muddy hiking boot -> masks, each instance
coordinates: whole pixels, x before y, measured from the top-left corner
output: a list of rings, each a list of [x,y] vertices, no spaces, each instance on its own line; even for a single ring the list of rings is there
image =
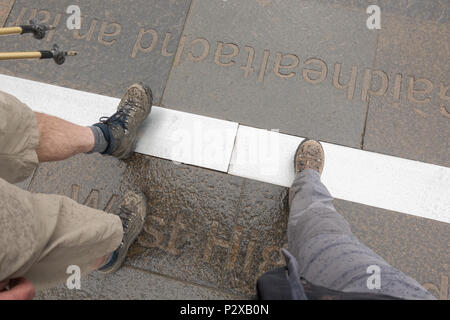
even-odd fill
[[[319,175],[322,173],[324,165],[324,151],[320,142],[315,140],[305,139],[299,146],[296,152],[294,160],[295,172],[298,173],[306,169],[311,169],[319,173]]]
[[[102,131],[108,143],[108,148],[102,154],[114,156],[120,159],[125,159],[129,157],[134,149],[136,142],[138,129],[151,112],[152,102],[152,92],[149,88],[137,82],[128,88],[119,105],[116,113],[109,117],[102,117],[99,122],[93,126],[99,127]]]
[[[118,248],[114,251],[105,265],[98,270],[99,272],[107,274],[117,271],[122,265],[126,257],[129,248],[135,240],[142,230],[148,213],[148,208],[145,196],[141,193],[138,194],[129,190],[125,195],[119,207],[119,216],[122,222],[123,230],[123,238],[121,243]]]
[[[297,174],[301,172],[306,169],[311,169],[317,172],[321,175],[324,165],[324,151],[319,141],[313,140],[307,138],[299,145],[296,151],[294,158],[294,163],[295,173]],[[289,208],[293,207],[292,206],[292,202],[294,198],[294,193],[293,188],[289,188]]]

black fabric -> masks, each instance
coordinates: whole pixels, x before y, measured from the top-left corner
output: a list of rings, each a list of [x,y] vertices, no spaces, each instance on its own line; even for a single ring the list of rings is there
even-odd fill
[[[291,287],[287,275],[288,270],[286,266],[281,268],[275,269],[264,274],[257,280],[257,295],[259,300],[292,300]],[[313,300],[400,300],[402,299],[382,294],[372,293],[342,292],[315,285],[309,282],[305,279],[301,278],[301,283],[308,299]]]
[[[257,293],[258,299],[263,300],[292,300],[291,288],[288,279],[286,275],[287,271],[287,267],[283,267],[264,273],[257,281]]]

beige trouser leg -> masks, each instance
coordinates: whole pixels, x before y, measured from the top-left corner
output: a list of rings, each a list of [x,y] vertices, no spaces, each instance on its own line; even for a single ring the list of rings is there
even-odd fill
[[[22,181],[32,174],[38,162],[35,150],[38,145],[39,137],[36,119],[33,112],[24,104],[10,95],[0,92],[0,281],[21,277],[25,277],[33,283],[37,290],[64,283],[69,275],[65,272],[70,265],[79,266],[83,275],[93,271],[97,259],[117,249],[122,239],[122,225],[118,216],[83,206],[65,196],[40,194],[33,194],[10,184]]]

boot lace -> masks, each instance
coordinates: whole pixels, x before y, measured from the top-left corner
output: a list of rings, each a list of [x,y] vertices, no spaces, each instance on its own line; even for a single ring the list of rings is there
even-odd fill
[[[132,114],[131,113],[136,111],[136,109],[130,101],[126,100],[124,106],[111,116],[109,117],[104,117],[100,118],[100,122],[107,125],[116,123],[120,125],[123,129],[127,130],[128,128],[129,118],[130,118]]]

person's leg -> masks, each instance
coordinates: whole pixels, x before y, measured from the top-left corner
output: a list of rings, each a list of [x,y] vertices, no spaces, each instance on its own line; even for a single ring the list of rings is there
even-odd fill
[[[0,178],[0,202],[2,206],[0,217],[2,231],[0,235],[0,243],[9,245],[2,245],[0,264],[0,279],[5,280],[23,277],[31,281],[38,291],[54,285],[64,283],[68,276],[66,273],[68,266],[75,265],[79,267],[83,275],[90,273],[98,267],[99,260],[108,253],[114,251],[122,241],[123,231],[121,219],[116,214],[108,214],[102,211],[81,205],[67,197],[58,195],[34,194],[7,183]]]
[[[128,89],[118,108],[118,113],[107,119],[91,127],[83,127],[53,116],[41,113],[35,112],[38,125],[39,139],[39,144],[36,150],[39,162],[57,161],[64,160],[80,153],[87,153],[98,152],[112,155],[121,158],[125,158],[130,155],[136,136],[136,132],[143,120],[147,117],[151,110],[152,102],[152,94],[150,89],[139,84],[135,84]]]
[[[39,144],[36,150],[39,162],[58,161],[66,159],[80,153],[88,153],[94,148],[95,142],[93,131],[88,127],[79,126],[70,122],[64,120],[50,115],[34,112],[37,120],[39,135]]]
[[[49,196],[35,195],[9,184],[22,181],[32,174],[38,164],[39,159],[47,161],[63,159],[80,152],[92,150],[89,134],[90,128],[80,127],[63,120],[43,114],[36,114],[27,106],[11,95],[0,91],[0,112],[3,116],[0,119],[0,224],[1,228],[0,241],[2,248],[0,255],[0,280],[4,280],[17,272],[22,272],[30,267],[43,247],[54,234],[55,224],[62,221],[55,208],[62,205],[68,198],[58,196],[46,206],[30,204],[41,199],[44,203]],[[100,267],[117,245],[93,258],[94,267]],[[90,208],[79,210],[90,212]],[[106,223],[110,224],[113,220],[109,219]],[[121,237],[122,229],[119,222],[120,232]],[[100,231],[104,228],[99,226]]]
[[[347,222],[334,208],[333,199],[325,186],[321,183],[319,165],[312,166],[317,145],[313,145],[308,152],[308,146],[304,150],[309,163],[303,162],[300,169],[290,190],[290,212],[288,226],[288,234],[289,250],[298,262],[300,275],[313,284],[340,291],[349,292],[370,292],[408,299],[433,299],[434,297],[429,293],[417,282],[391,266],[382,258],[364,245],[353,235]],[[380,268],[381,289],[368,289],[367,280],[372,275],[367,272],[368,266],[376,266]]]
[[[0,92],[0,110],[4,116],[0,121],[0,146],[3,152],[0,156],[0,224],[3,230],[9,231],[0,234],[0,245],[4,247],[9,245],[9,250],[0,251],[0,281],[23,276],[32,280],[40,289],[63,281],[68,263],[80,266],[84,274],[99,268],[106,273],[116,271],[124,261],[128,248],[142,229],[147,212],[145,197],[134,193],[127,193],[120,208],[119,217],[81,205],[64,196],[32,194],[9,184],[21,181],[33,172],[39,160],[44,161],[62,160],[81,152],[99,152],[123,159],[130,155],[140,126],[150,112],[152,105],[151,90],[136,83],[128,89],[119,106],[116,114],[89,128],[81,127],[51,116],[33,113],[26,105],[10,95]]]
[[[37,148],[39,141],[38,126],[36,118],[34,114],[28,107],[13,96],[0,91],[0,177],[10,183],[17,183],[22,181],[29,177],[34,171],[38,164],[38,158],[35,149]]]

